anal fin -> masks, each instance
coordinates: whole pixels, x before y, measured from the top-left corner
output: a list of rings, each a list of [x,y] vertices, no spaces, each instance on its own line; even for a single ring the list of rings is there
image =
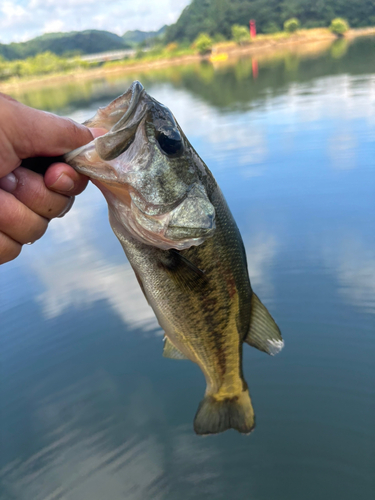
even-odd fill
[[[255,293],[253,292],[251,302],[251,315],[249,332],[243,341],[254,347],[271,355],[275,355],[283,348],[284,344],[279,328],[265,306],[261,302]]]
[[[163,357],[174,359],[183,360],[188,359],[182,352],[173,345],[167,337],[164,337],[164,340]]]

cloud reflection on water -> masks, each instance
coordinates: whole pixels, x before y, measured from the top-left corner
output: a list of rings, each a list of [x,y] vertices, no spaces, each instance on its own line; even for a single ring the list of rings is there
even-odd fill
[[[94,499],[126,500],[163,499],[179,474],[177,494],[187,488],[192,492],[184,498],[195,498],[196,493],[218,495],[220,491],[219,460],[215,442],[198,440],[191,430],[191,426],[180,426],[170,429],[164,417],[165,410],[161,400],[156,401],[155,388],[149,380],[137,380],[124,399],[123,391],[108,373],[99,371],[58,391],[53,391],[54,383],[53,377],[35,388],[31,405],[29,409],[32,429],[42,431],[44,446],[29,456],[21,457],[5,466],[0,472],[3,489],[9,497],[19,500],[79,500]],[[164,438],[167,431],[168,439]]]
[[[345,298],[346,302],[357,307],[364,309],[368,312],[375,314],[375,250],[364,243],[364,239],[346,236],[339,238],[339,248],[335,245],[328,245],[325,250],[324,254],[326,263],[336,276],[339,283],[338,292]]]
[[[78,500],[89,498],[119,500],[125,498],[131,500],[142,500],[146,498],[162,498],[163,488],[160,482],[165,470],[163,445],[157,437],[146,432],[138,433],[133,422],[127,416],[126,408],[119,407],[117,390],[112,379],[102,371],[61,390],[43,397],[46,387],[42,386],[35,390],[30,418],[33,422],[33,429],[42,429],[46,445],[36,453],[23,460],[18,460],[6,466],[0,473],[4,489],[10,497],[20,500],[55,500],[59,499]],[[137,401],[133,397],[131,408],[134,412]],[[145,393],[142,401],[143,406],[148,401]],[[148,412],[151,416],[152,408],[149,404]],[[126,431],[130,428],[134,429],[131,434]]]
[[[70,307],[82,307],[89,306],[102,299],[106,300],[126,324],[146,330],[157,328],[156,320],[141,291],[135,276],[124,254],[122,264],[114,264],[111,255],[103,255],[97,247],[102,234],[97,228],[98,219],[108,216],[100,212],[101,205],[97,203],[97,199],[102,197],[101,193],[91,185],[89,190],[66,217],[52,223],[49,230],[50,246],[45,247],[44,255],[35,254],[30,264],[33,271],[43,285],[44,291],[38,296],[45,318],[52,318],[60,315]],[[46,259],[46,252],[50,254]]]

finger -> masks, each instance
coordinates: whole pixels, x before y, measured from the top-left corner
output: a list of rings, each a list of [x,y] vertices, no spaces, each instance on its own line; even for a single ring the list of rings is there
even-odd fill
[[[4,96],[0,96],[0,114],[1,122],[8,124],[4,131],[11,145],[12,144],[16,153],[21,159],[36,156],[54,156],[61,155],[79,147],[93,140],[93,136],[88,128],[75,122],[70,119],[61,117],[42,111],[31,108],[16,101],[5,99]],[[49,138],[46,140],[46,133]]]
[[[86,188],[89,178],[76,172],[73,168],[66,164],[62,163],[57,163],[50,166],[44,177],[47,187],[56,191],[66,194],[78,195]],[[101,128],[90,128],[93,138],[96,138],[105,134],[108,130]]]
[[[24,168],[20,167],[10,174],[4,179],[0,179],[0,188],[10,193],[30,209],[37,214],[48,219],[60,216],[66,213],[71,207],[73,203],[73,197],[69,197],[61,194],[56,193],[48,189],[45,184],[42,176]]]
[[[4,233],[0,232],[0,265],[10,261],[16,258],[21,253],[22,245],[12,239]]]
[[[2,120],[2,116],[1,109],[2,103],[0,100],[0,177],[4,176],[11,172],[20,165],[21,161],[15,151],[13,146],[11,142],[8,138],[4,129],[2,128],[1,123],[7,124],[5,123],[7,122]]]
[[[45,233],[48,223],[47,219],[38,215],[27,207],[11,194],[0,189],[0,204],[1,208],[0,213],[0,231],[4,233],[17,242],[23,244],[36,241],[38,239]]]
[[[64,163],[57,163],[50,166],[44,176],[45,185],[50,189],[70,196],[74,196],[79,194],[86,188],[88,181],[88,177],[81,175],[68,165]]]
[[[91,128],[90,126],[89,130],[90,130],[93,137],[94,138],[100,137],[108,132],[108,130],[104,128],[95,127]]]

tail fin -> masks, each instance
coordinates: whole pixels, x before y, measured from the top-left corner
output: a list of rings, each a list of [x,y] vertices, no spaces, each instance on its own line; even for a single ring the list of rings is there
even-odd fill
[[[215,398],[215,396],[207,396],[201,401],[194,422],[194,429],[197,434],[201,435],[214,434],[226,431],[232,427],[241,433],[248,434],[252,431],[255,426],[255,417],[248,390],[247,389],[241,393],[230,398],[226,398],[221,400]]]

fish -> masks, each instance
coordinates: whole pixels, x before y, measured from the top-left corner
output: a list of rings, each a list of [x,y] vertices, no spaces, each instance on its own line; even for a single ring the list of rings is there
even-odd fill
[[[231,428],[248,435],[255,427],[255,416],[247,384],[243,373],[242,356],[244,342],[271,355],[280,351],[284,344],[279,328],[265,307],[251,288],[244,245],[239,230],[221,191],[211,172],[190,143],[170,110],[147,93],[139,81],[135,81],[125,93],[103,108],[99,108],[95,116],[84,123],[88,127],[104,128],[109,132],[65,156],[65,160],[79,172],[87,176],[102,192],[108,204],[110,225],[122,246],[145,296],[165,334],[163,352],[164,357],[179,360],[187,359],[199,365],[206,381],[206,391],[195,415],[194,428],[197,435],[218,434]]]

